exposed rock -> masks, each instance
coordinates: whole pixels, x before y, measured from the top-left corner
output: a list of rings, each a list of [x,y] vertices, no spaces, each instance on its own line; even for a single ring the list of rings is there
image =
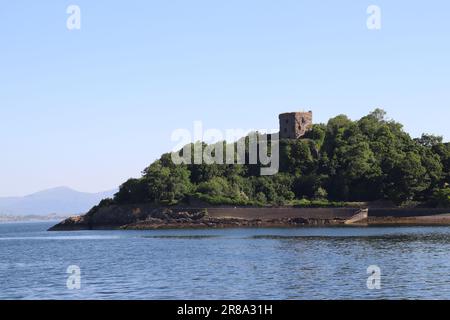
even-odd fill
[[[304,218],[294,218],[289,221],[293,224],[297,224],[304,225],[309,224],[310,220],[309,222],[308,219]]]
[[[158,229],[201,228],[224,228],[271,227],[329,226],[342,225],[356,217],[356,222],[360,223],[360,218],[364,218],[369,225],[380,224],[393,224],[450,225],[450,214],[445,214],[446,210],[431,209],[411,211],[411,209],[406,210],[392,209],[371,209],[377,217],[367,217],[367,212],[356,208],[316,209],[286,208],[248,208],[244,207],[238,208],[209,208],[211,214],[208,214],[208,209],[171,207],[158,207],[148,204],[138,204],[134,205],[114,205],[102,207],[95,207],[84,216],[71,217],[54,226],[49,230],[56,231],[102,229]],[[406,216],[415,213],[416,217]],[[395,216],[386,216],[390,213]]]
[[[49,229],[49,231],[53,231],[74,230],[82,230],[91,229],[88,218],[85,214],[85,216],[77,216],[68,218],[64,220],[60,223],[56,225]]]
[[[145,205],[111,206],[107,207],[95,208],[87,214],[83,216],[70,218],[51,228],[51,231],[93,229],[148,229],[191,228],[231,228],[254,227],[290,227],[312,225],[337,224],[342,224],[344,221],[337,219],[315,219],[298,217],[292,218],[280,216],[280,218],[260,218],[250,217],[246,218],[230,217],[210,217],[205,209],[191,209],[171,207],[157,207]]]

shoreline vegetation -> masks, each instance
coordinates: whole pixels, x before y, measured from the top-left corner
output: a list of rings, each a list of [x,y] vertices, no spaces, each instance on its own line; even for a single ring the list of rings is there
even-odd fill
[[[121,227],[125,228],[188,227],[199,225],[207,227],[246,226],[282,226],[342,224],[344,219],[333,217],[327,219],[308,217],[279,216],[269,221],[259,217],[248,219],[244,216],[237,221],[227,220],[227,216],[215,216],[205,215],[201,218],[187,210],[187,215],[176,217],[157,215],[163,212],[180,212],[175,208],[202,208],[227,207],[229,211],[233,208],[259,208],[266,210],[281,208],[297,208],[299,212],[322,208],[331,210],[369,207],[369,224],[403,223],[408,224],[420,223],[424,224],[434,223],[447,224],[447,217],[442,215],[450,211],[450,193],[450,144],[444,142],[442,137],[424,133],[420,138],[414,139],[404,131],[402,125],[387,118],[383,110],[377,109],[356,122],[343,115],[330,119],[327,124],[315,124],[300,139],[280,139],[279,144],[279,172],[272,176],[260,176],[262,164],[173,164],[170,152],[166,153],[144,170],[141,178],[125,181],[112,199],[104,199],[84,216],[69,219],[54,228],[94,228]],[[439,218],[412,217],[396,216],[398,209],[430,210],[443,207]],[[392,208],[392,217],[370,217],[370,207]],[[245,144],[245,163],[249,163],[249,140],[248,135],[230,146],[236,150],[240,141]],[[156,212],[145,210],[145,216],[135,216],[135,210],[142,211],[140,203],[152,208]],[[136,219],[120,225],[122,214]],[[190,145],[192,151],[200,143],[202,150],[212,147],[198,142]],[[218,142],[224,150],[229,150],[226,142]],[[265,136],[266,141],[271,145],[270,136]],[[125,212],[119,214],[118,208]]]

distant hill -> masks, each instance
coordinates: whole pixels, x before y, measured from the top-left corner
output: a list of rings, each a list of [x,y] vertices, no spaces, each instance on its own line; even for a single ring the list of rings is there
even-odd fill
[[[105,198],[113,197],[117,190],[113,190],[97,193],[89,193],[81,192],[65,187],[58,187],[34,193],[23,197],[0,197],[0,215],[47,215],[51,214],[66,215],[85,213],[100,201]]]

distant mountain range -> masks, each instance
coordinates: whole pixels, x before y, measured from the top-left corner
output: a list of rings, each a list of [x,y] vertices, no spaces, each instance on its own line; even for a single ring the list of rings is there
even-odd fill
[[[102,199],[112,197],[118,190],[113,190],[97,193],[89,193],[81,192],[65,187],[58,187],[34,193],[23,197],[0,197],[0,215],[48,215],[52,214],[63,215],[71,215],[85,213],[95,205],[99,203]]]

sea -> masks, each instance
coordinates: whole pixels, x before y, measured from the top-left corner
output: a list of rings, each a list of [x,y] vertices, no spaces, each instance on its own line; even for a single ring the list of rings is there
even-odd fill
[[[122,300],[221,299],[281,300],[428,299],[450,299],[450,227],[325,227],[270,229],[210,229],[196,230],[96,231],[52,232],[46,231],[57,222],[0,223],[0,300],[96,300],[103,299]]]

